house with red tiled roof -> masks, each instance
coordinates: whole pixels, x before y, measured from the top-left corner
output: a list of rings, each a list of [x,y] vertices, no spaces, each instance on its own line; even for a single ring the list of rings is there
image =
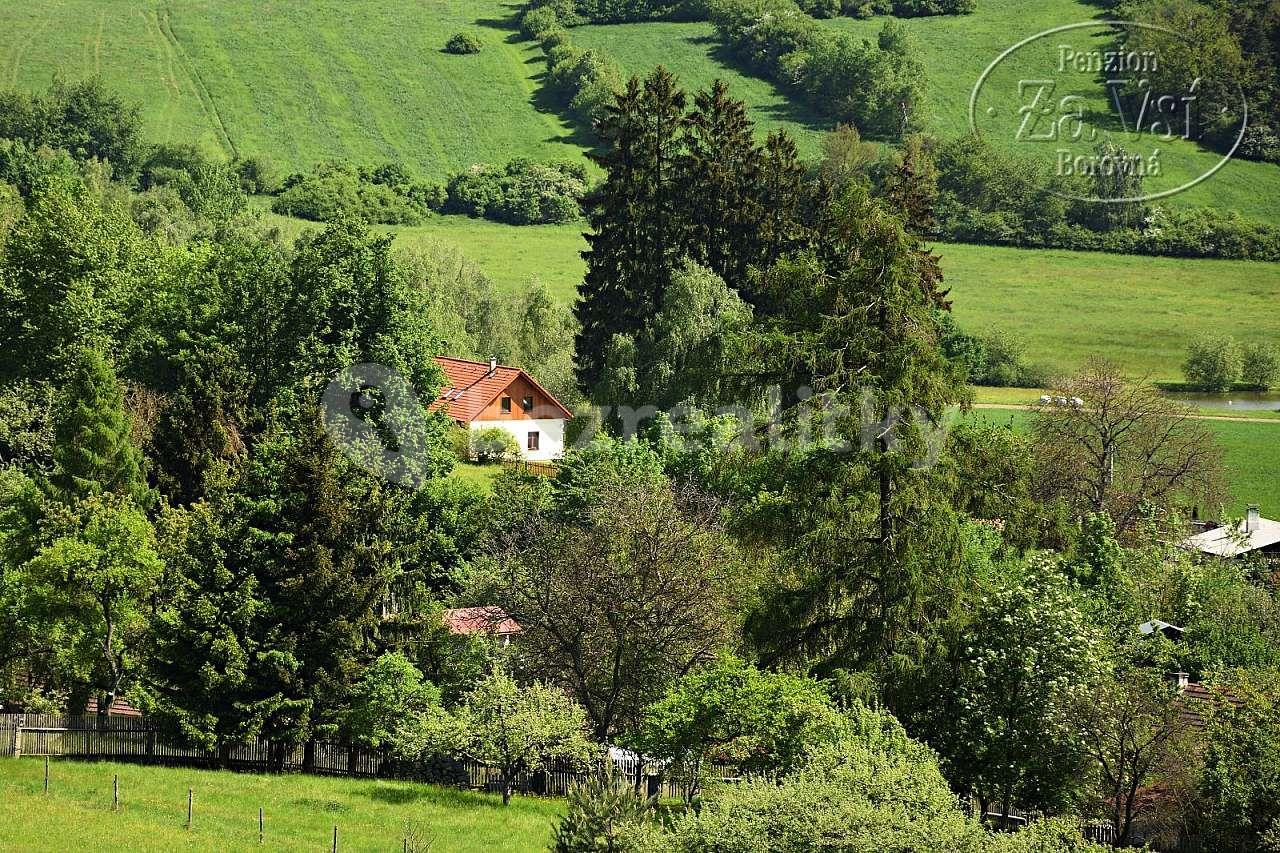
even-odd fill
[[[468,608],[446,609],[443,613],[443,623],[452,634],[469,635],[485,633],[494,635],[505,645],[522,632],[522,627],[501,608],[496,606],[469,607]]]
[[[431,406],[432,410],[441,410],[458,424],[473,431],[495,427],[510,433],[514,436],[524,459],[531,461],[550,461],[564,455],[565,429],[573,414],[523,369],[501,365],[493,360],[487,363],[441,356],[434,359],[445,373],[446,382],[439,397]]]

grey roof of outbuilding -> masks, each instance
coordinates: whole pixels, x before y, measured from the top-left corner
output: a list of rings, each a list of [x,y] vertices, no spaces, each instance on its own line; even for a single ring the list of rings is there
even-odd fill
[[[1280,522],[1264,518],[1258,518],[1256,529],[1245,533],[1245,520],[1233,527],[1223,526],[1200,533],[1183,540],[1182,547],[1217,556],[1232,557],[1278,544],[1280,544]]]

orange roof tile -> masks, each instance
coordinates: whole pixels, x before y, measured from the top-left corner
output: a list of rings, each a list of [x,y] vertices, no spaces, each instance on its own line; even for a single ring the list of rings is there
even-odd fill
[[[514,381],[522,375],[542,393],[546,396],[559,415],[567,419],[573,417],[572,413],[525,371],[519,368],[500,365],[491,370],[489,363],[442,356],[437,356],[435,360],[445,373],[447,382],[439,398],[429,407],[433,410],[442,409],[453,420],[469,424]]]

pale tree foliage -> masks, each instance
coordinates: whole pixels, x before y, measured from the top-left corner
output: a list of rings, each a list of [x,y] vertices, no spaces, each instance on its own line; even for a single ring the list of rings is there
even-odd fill
[[[1110,515],[1121,533],[1129,531],[1148,513],[1168,513],[1181,507],[1217,509],[1224,491],[1223,452],[1206,422],[1193,417],[1193,410],[1164,397],[1148,383],[1132,380],[1106,361],[1094,359],[1077,375],[1064,381],[1048,402],[1037,405],[1033,415],[1038,488],[1043,499],[1063,498],[1077,515],[1104,512]]]
[[[1155,801],[1151,787],[1158,782],[1162,783],[1161,793],[1166,800],[1176,795],[1179,781],[1184,777],[1193,743],[1186,738],[1190,724],[1179,703],[1177,690],[1157,672],[1134,670],[1110,675],[1076,696],[1072,716],[1084,749],[1096,766],[1098,808],[1105,813],[1115,832],[1116,846],[1128,846],[1137,820],[1164,804]]]
[[[1074,785],[1084,757],[1070,722],[1069,712],[1074,695],[1097,678],[1102,668],[1099,639],[1056,565],[1037,558],[1025,571],[982,599],[966,631],[951,701],[943,704],[951,718],[936,746],[944,754],[951,782],[974,793],[984,811],[998,802],[1007,816],[1009,806],[1049,809],[1061,806],[1066,793]]]
[[[631,481],[618,477],[602,481],[575,519],[559,519],[550,514],[537,515],[515,531],[509,551],[498,559],[493,595],[524,629],[517,649],[522,667],[572,695],[587,711],[596,740],[606,741],[637,721],[640,711],[699,662],[707,661],[730,642],[740,624],[739,609],[747,604],[733,591],[742,560],[719,525],[717,507],[690,491],[678,492],[661,477]]]
[[[522,773],[549,769],[558,762],[585,767],[597,749],[585,737],[587,725],[584,710],[560,691],[539,683],[523,688],[499,668],[482,680],[469,692],[460,706],[452,711],[433,709],[402,725],[398,731],[396,749],[402,755],[417,756],[425,753],[448,754],[466,758],[496,769],[499,773],[504,805],[509,803],[516,781]]]

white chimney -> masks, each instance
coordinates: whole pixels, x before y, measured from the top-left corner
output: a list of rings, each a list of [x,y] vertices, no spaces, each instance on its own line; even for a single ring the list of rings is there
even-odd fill
[[[1173,684],[1180,693],[1187,689],[1189,682],[1189,673],[1180,671],[1172,673],[1170,677]]]
[[[489,372],[492,376],[496,371],[497,364],[496,357],[491,357],[489,364]]]
[[[1245,533],[1251,533],[1256,532],[1260,526],[1260,507],[1255,504],[1251,504],[1247,507],[1245,523]]]

